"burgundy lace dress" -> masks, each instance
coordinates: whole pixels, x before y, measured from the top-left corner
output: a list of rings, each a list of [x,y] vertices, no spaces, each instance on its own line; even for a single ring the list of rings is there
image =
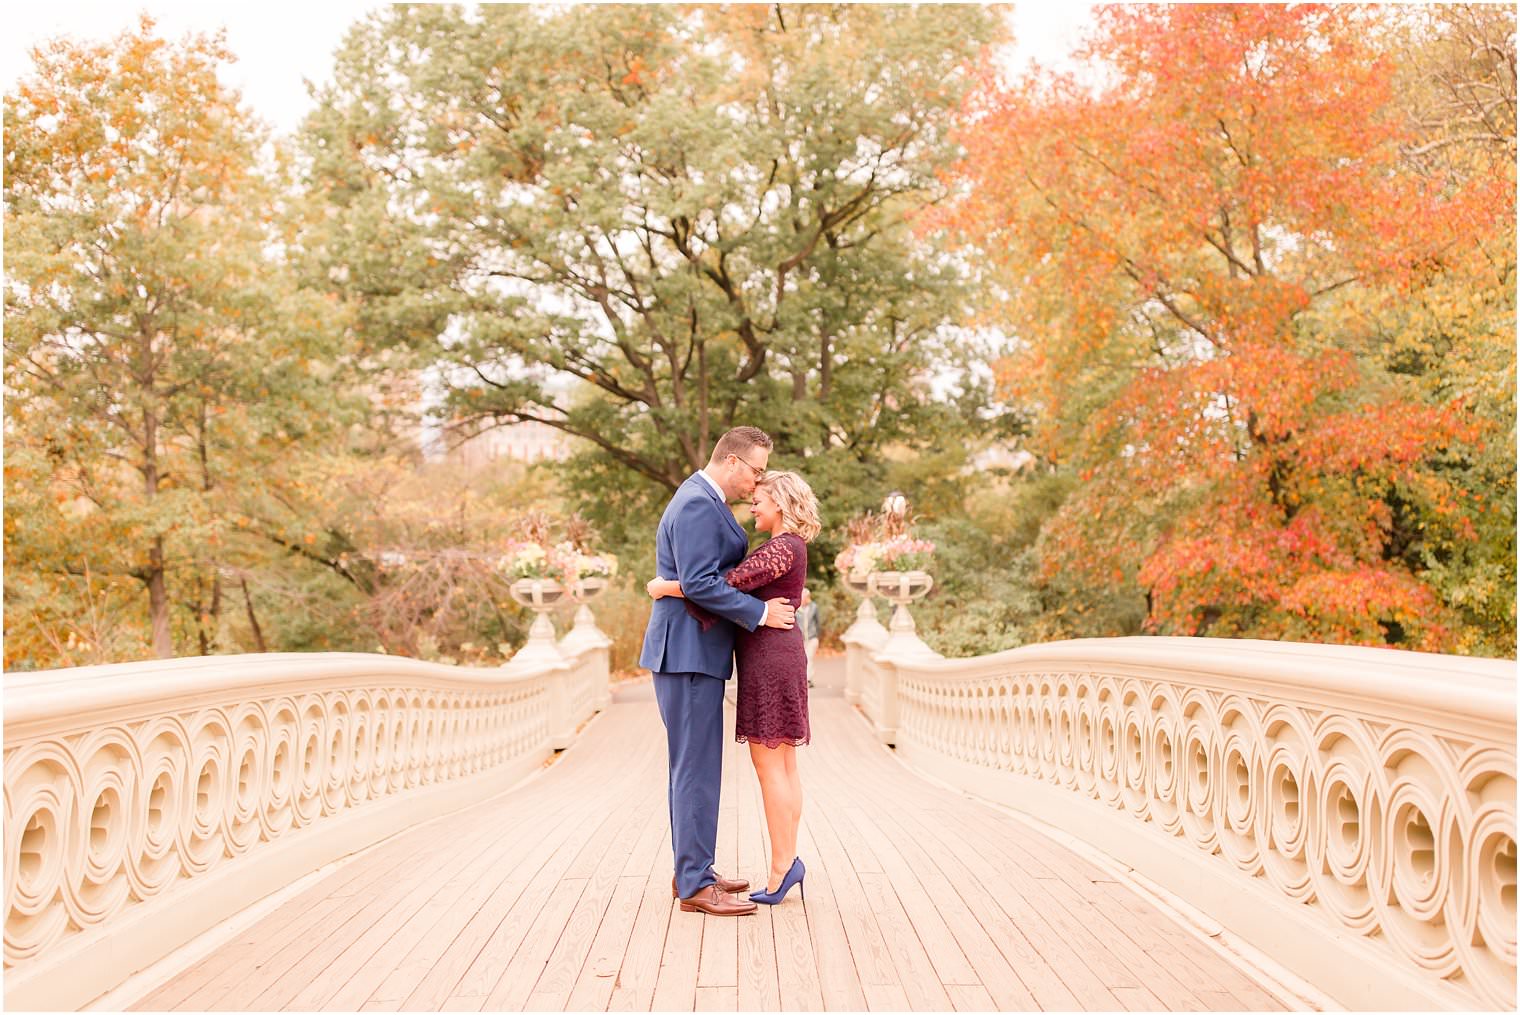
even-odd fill
[[[802,628],[778,629],[761,625],[751,632],[740,629],[736,644],[738,678],[735,740],[756,742],[772,748],[785,744],[799,746],[810,742],[806,653]],[[729,584],[764,601],[783,596],[795,606],[800,605],[806,574],[807,557],[806,542],[795,533],[782,533],[758,547],[725,577]],[[704,611],[688,603],[689,609],[705,622]]]

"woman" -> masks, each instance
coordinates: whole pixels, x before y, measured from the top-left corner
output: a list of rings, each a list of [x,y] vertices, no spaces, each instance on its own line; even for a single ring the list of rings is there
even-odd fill
[[[757,627],[753,632],[740,631],[736,645],[738,676],[736,740],[747,743],[761,787],[771,848],[771,862],[766,892],[748,894],[753,902],[773,905],[783,900],[793,885],[801,886],[806,869],[795,851],[803,797],[794,748],[810,741],[807,701],[807,660],[802,629]],[[807,543],[818,534],[820,527],[816,498],[803,477],[791,472],[767,472],[757,485],[752,506],[757,530],[771,536],[726,576],[730,585],[763,600],[781,596],[794,603],[801,601],[807,566]],[[652,597],[682,596],[679,581],[656,577],[645,586]],[[704,629],[718,620],[688,601],[687,609],[702,622]]]

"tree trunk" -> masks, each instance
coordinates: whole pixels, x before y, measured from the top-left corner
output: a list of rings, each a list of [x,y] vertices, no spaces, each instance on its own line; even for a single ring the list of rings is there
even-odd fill
[[[222,594],[219,565],[214,559],[210,566],[211,602],[209,610],[203,615],[198,613],[198,624],[202,656],[213,654],[216,633],[220,628],[220,615],[222,607]],[[200,620],[202,616],[208,617],[209,621]]]
[[[699,376],[699,415],[700,425],[699,448],[703,461],[695,467],[699,470],[706,465],[712,451],[712,440],[709,415],[709,380],[705,352],[705,342],[698,342],[697,349]]]
[[[147,582],[150,600],[150,614],[152,633],[152,644],[155,657],[164,659],[173,658],[174,653],[170,627],[169,606],[164,565],[163,540],[161,536],[154,539],[151,551]]]
[[[166,583],[163,535],[154,536],[150,552],[146,580],[149,593],[153,652],[157,658],[172,658],[174,654],[169,615],[170,608]],[[146,501],[151,505],[158,491],[159,477],[157,458],[157,419],[150,407],[143,410],[144,459],[142,470],[145,482]]]
[[[211,648],[205,619],[207,615],[203,605],[202,595],[204,591],[204,580],[197,578],[196,583],[197,594],[193,605],[196,619],[197,637],[200,655],[207,656],[211,654]]]
[[[241,585],[245,600],[246,611],[251,630],[254,636],[257,651],[263,653],[267,651],[266,644],[257,620],[246,578],[241,579]]]
[[[211,603],[209,611],[209,625],[201,620],[202,613],[197,614],[202,656],[212,654],[216,632],[220,629],[220,617],[222,606],[222,594],[219,561],[213,558],[209,564],[211,591]],[[197,438],[199,461],[202,472],[202,492],[209,495],[215,486],[209,464],[209,433],[210,417],[208,400],[201,399]]]

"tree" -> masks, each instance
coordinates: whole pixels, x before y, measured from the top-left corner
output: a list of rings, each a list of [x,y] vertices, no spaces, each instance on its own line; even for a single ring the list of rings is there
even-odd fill
[[[737,423],[759,424],[778,436],[783,460],[802,456],[848,485],[873,469],[881,447],[937,439],[948,415],[969,428],[976,414],[930,398],[930,373],[976,357],[976,349],[947,328],[963,314],[970,270],[909,229],[910,216],[944,194],[936,174],[956,152],[945,136],[979,46],[994,37],[995,20],[982,10],[804,6],[535,8],[487,4],[472,12],[453,7],[395,6],[356,27],[338,54],[335,80],[304,129],[310,188],[328,198],[333,213],[303,242],[317,271],[358,310],[362,333],[373,346],[414,349],[421,364],[440,364],[450,418],[463,429],[533,419],[585,438],[598,452],[579,465],[579,489],[595,488],[607,522],[638,517],[703,463],[720,432]],[[987,393],[969,380],[962,389],[972,407]]]
[[[488,665],[499,664],[526,635],[527,623],[509,595],[497,563],[514,539],[526,538],[528,529],[558,507],[558,496],[544,471],[505,461],[486,471],[449,462],[419,463],[401,460],[350,459],[342,469],[329,471],[326,486],[336,501],[329,507],[314,504],[290,517],[322,520],[320,539],[307,549],[307,563],[324,564],[349,586],[345,597],[335,597],[328,626],[349,628],[364,650]]]
[[[94,582],[116,589],[129,577],[146,593],[150,651],[161,658],[175,654],[175,605],[180,605],[181,637],[208,651],[224,599],[224,569],[238,530],[231,517],[240,491],[265,481],[294,446],[332,421],[339,398],[323,384],[333,327],[327,299],[295,288],[273,254],[278,194],[260,163],[262,131],[215,76],[229,56],[219,37],[191,36],[177,43],[158,38],[148,17],[105,44],[55,41],[33,50],[34,69],[7,98],[5,116],[5,355],[7,447],[22,461],[22,473],[7,472],[7,635],[54,612],[45,599],[73,587],[93,609]],[[38,485],[19,492],[13,479]]]
[[[1039,414],[1038,446],[1047,459],[1078,471],[1082,480],[1039,541],[1045,578],[1144,594],[1150,630],[1440,647],[1457,645],[1461,614],[1440,594],[1434,570],[1449,553],[1430,538],[1423,520],[1439,517],[1450,540],[1474,542],[1479,511],[1456,476],[1498,433],[1484,392],[1426,386],[1390,362],[1391,333],[1362,311],[1408,309],[1407,297],[1491,238],[1513,288],[1512,181],[1409,167],[1417,138],[1396,99],[1392,15],[1365,7],[1205,5],[1104,8],[1085,52],[1089,76],[1039,74],[1004,88],[989,78],[976,96],[961,176],[967,193],[951,215],[997,266],[1009,297],[996,312],[1014,325],[1022,346],[1000,369],[1004,390]]]
[[[1516,242],[1514,217],[1498,214],[1467,221],[1464,241],[1444,247],[1408,291],[1365,302],[1362,308],[1383,336],[1380,358],[1388,370],[1413,378],[1428,403],[1439,404],[1458,395],[1468,400],[1487,436],[1482,446],[1439,463],[1466,507],[1458,512],[1403,512],[1405,529],[1419,538],[1399,538],[1399,548],[1411,569],[1422,570],[1442,600],[1460,617],[1457,650],[1512,656],[1516,642],[1515,343]],[[1496,5],[1453,4],[1401,9],[1392,42],[1400,61],[1394,89],[1410,130],[1402,152],[1407,169],[1435,181],[1492,196],[1495,212],[1512,206],[1516,182],[1516,16],[1514,8]]]

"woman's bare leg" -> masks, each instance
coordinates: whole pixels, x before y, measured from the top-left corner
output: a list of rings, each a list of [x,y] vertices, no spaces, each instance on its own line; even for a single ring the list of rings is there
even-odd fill
[[[800,822],[803,803],[802,787],[797,766],[795,747],[788,745],[785,749],[785,759],[787,776],[791,789],[791,797],[794,807],[791,823],[791,841],[795,844]]]
[[[793,782],[788,773],[788,757],[794,755],[796,749],[787,744],[772,748],[750,741],[750,754],[760,783],[771,850],[770,867],[767,890],[775,891],[788,870],[796,853],[797,816],[800,812],[800,799],[794,799]]]

